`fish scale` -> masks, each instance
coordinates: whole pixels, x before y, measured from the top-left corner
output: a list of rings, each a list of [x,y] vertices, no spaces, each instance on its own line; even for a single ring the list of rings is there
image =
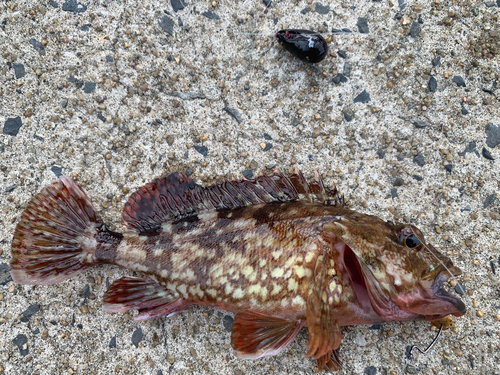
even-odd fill
[[[126,228],[123,234],[109,231],[98,216],[85,192],[70,178],[64,177],[43,189],[29,202],[16,227],[12,244],[11,274],[14,281],[23,284],[51,284],[64,281],[95,265],[112,264],[142,273],[142,277],[124,277],[113,282],[103,297],[103,308],[109,312],[139,311],[133,318],[140,321],[175,315],[191,304],[215,306],[236,313],[230,341],[236,355],[246,360],[278,354],[292,341],[302,327],[307,326],[309,337],[306,356],[316,360],[320,369],[337,370],[341,368],[339,349],[343,325],[380,323],[388,321],[437,320],[449,314],[460,316],[466,312],[462,301],[444,290],[443,283],[449,277],[459,275],[461,271],[425,241],[423,233],[411,225],[386,222],[374,216],[359,213],[346,208],[342,197],[335,188],[327,190],[316,171],[314,180],[308,182],[297,168],[288,178],[276,170],[270,177],[263,174],[252,180],[228,181],[206,187],[198,186],[186,174],[174,173],[150,182],[133,193],[124,207],[122,221]]]

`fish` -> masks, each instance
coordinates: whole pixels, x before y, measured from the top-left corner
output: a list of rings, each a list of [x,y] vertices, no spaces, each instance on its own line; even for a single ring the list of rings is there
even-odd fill
[[[327,190],[317,170],[309,182],[297,168],[289,177],[276,170],[269,176],[262,173],[254,179],[227,180],[204,187],[197,184],[184,172],[171,173],[146,184],[130,195],[122,213],[123,234],[109,230],[96,212],[88,196],[73,179],[63,176],[37,193],[26,206],[15,229],[11,249],[11,276],[16,283],[46,285],[62,282],[100,264],[111,264],[139,272],[141,277],[123,277],[113,282],[103,296],[103,310],[113,313],[137,310],[134,320],[139,321],[173,316],[192,304],[212,306],[235,313],[231,342],[234,354],[243,360],[278,355],[295,337],[301,328],[307,327],[309,337],[306,356],[316,360],[318,369],[339,370],[342,365],[339,352],[343,327],[361,324],[375,324],[394,321],[435,321],[449,315],[462,316],[466,311],[465,303],[445,290],[443,285],[446,280],[461,274],[461,270],[425,240],[424,234],[413,225],[386,221],[372,215],[360,213],[347,208],[336,186]]]
[[[275,36],[281,46],[282,46],[293,55],[303,61],[311,63],[317,63],[321,61],[326,57],[328,50],[328,44],[322,35],[314,31],[299,29],[284,29],[275,33]]]

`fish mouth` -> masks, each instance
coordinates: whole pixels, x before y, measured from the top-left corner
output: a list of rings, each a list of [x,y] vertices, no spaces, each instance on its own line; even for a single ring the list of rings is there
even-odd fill
[[[444,287],[444,283],[451,277],[455,277],[461,275],[461,270],[457,267],[453,266],[440,272],[435,279],[433,287],[433,294],[440,299],[445,302],[450,304],[454,307],[453,311],[449,311],[448,313],[458,317],[464,315],[466,311],[466,307],[463,301],[457,297],[448,292]],[[443,306],[444,308],[449,309],[449,306]]]
[[[450,260],[449,265],[445,266],[444,265],[422,277],[420,283],[409,293],[397,295],[395,302],[399,307],[408,312],[420,316],[414,320],[436,320],[444,317],[448,315],[453,315],[457,317],[464,315],[466,311],[466,307],[462,300],[448,292],[445,288],[445,283],[449,278],[458,276],[462,273],[460,269],[452,265]]]

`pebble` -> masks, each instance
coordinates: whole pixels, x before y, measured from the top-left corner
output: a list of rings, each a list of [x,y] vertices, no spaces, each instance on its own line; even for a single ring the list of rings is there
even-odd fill
[[[325,15],[329,13],[330,11],[330,7],[327,5],[325,6],[320,3],[316,3],[315,6],[315,11],[320,14]]]
[[[108,348],[116,348],[116,335],[112,337],[110,341],[108,346],[110,347]]]
[[[416,38],[419,36],[420,32],[420,24],[417,22],[413,22],[410,28],[410,36],[414,38]]]
[[[365,89],[353,99],[354,103],[368,103],[371,99],[370,100],[370,95]]]
[[[86,284],[81,292],[81,296],[86,299],[90,297],[91,292],[90,291],[90,286],[87,284]]]
[[[332,78],[332,82],[336,83],[334,84],[344,83],[348,82],[348,80],[344,75],[339,73],[340,74],[338,74]]]
[[[231,332],[233,327],[234,319],[231,315],[225,315],[223,319],[223,325],[225,329],[227,332]]]
[[[491,154],[489,150],[484,147],[482,149],[482,156],[489,160],[495,160]]]
[[[423,120],[415,120],[414,122],[413,120],[413,125],[417,128],[423,129],[430,125],[427,121]]]
[[[96,87],[96,83],[94,82],[85,82],[83,89],[84,93],[88,94],[92,93],[95,89]]]
[[[413,159],[413,163],[417,164],[418,166],[422,167],[426,164],[425,159],[423,155],[424,154],[417,154]]]
[[[194,347],[190,347],[189,349],[191,354],[193,358],[198,358],[198,355],[196,349]]]
[[[461,76],[454,76],[452,79],[453,82],[456,83],[458,87],[466,87],[466,84],[464,80]]]
[[[62,167],[58,166],[53,166],[52,165],[51,170],[57,178],[61,177],[63,175],[62,171]]]
[[[18,116],[14,118],[9,118],[5,121],[3,129],[3,133],[9,135],[13,136],[17,136],[18,133],[22,125],[22,121],[20,116]]]
[[[369,29],[367,21],[367,19],[363,17],[358,17],[357,23],[356,26],[358,27],[358,31],[361,33],[365,34],[369,33]]]
[[[463,115],[467,115],[469,112],[465,107],[463,103],[461,105],[461,114]]]
[[[10,272],[10,267],[7,263],[4,263],[0,264],[0,286],[6,285],[8,282],[12,281],[11,275]]]
[[[487,146],[491,148],[493,148],[500,144],[500,126],[495,125],[492,123],[488,123],[485,128],[485,132],[487,137],[486,142]]]
[[[352,69],[352,65],[348,62],[345,62],[343,69],[343,75],[346,77],[350,77]]]
[[[199,153],[203,156],[206,157],[208,156],[208,148],[205,146],[194,145],[193,148]]]
[[[392,188],[391,191],[391,195],[392,199],[394,199],[398,197],[398,193],[397,188]]]
[[[29,349],[27,345],[28,340],[25,334],[19,334],[11,341],[19,348],[20,352],[20,353],[23,357],[29,354]]]
[[[497,198],[495,193],[493,193],[489,195],[484,199],[483,205],[483,209],[487,208],[495,202]]]
[[[236,120],[238,124],[241,124],[243,122],[243,118],[239,111],[233,108],[229,107],[225,107],[224,110]]]
[[[132,342],[135,346],[137,348],[142,340],[143,336],[143,333],[141,328],[137,328],[133,333],[131,338]]]
[[[352,117],[349,113],[345,112],[343,112],[344,117],[347,122],[348,122],[352,121]]]
[[[430,77],[428,84],[429,91],[431,92],[435,92],[437,88],[437,82],[436,78],[432,77]]]
[[[459,156],[464,157],[465,157],[467,153],[473,153],[478,157],[480,156],[478,151],[476,147],[476,143],[477,142],[473,141],[469,143],[464,150],[464,151],[458,153]]]
[[[266,152],[270,150],[273,146],[271,143],[267,142],[265,143],[260,143],[260,146],[263,152]]]
[[[376,375],[377,373],[377,368],[373,366],[370,366],[365,368],[364,373],[366,375]]]
[[[220,19],[219,15],[211,11],[207,11],[202,13],[203,16],[209,19],[218,20]]]
[[[34,38],[31,38],[29,41],[30,45],[38,52],[40,56],[45,56],[46,54],[46,52],[43,46],[43,44]]]
[[[31,316],[32,316],[37,313],[40,309],[40,305],[36,304],[32,304],[34,305],[30,305],[22,314],[24,316],[19,319],[23,322],[27,322]]]
[[[77,2],[77,0],[66,0],[61,9],[65,11],[76,13],[82,13],[86,11],[88,5],[85,5],[81,3]]]
[[[19,79],[24,77],[25,75],[26,74],[24,65],[21,63],[15,63],[13,64],[13,68],[14,70],[16,79]]]
[[[171,5],[175,13],[176,13],[180,10],[183,10],[187,5],[187,3],[185,1],[181,0],[171,0]]]

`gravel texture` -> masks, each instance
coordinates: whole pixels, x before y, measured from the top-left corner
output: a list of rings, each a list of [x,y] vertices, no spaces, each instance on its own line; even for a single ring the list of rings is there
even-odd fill
[[[10,246],[17,219],[31,197],[61,174],[72,176],[83,185],[110,229],[120,230],[120,212],[130,192],[164,172],[186,170],[197,181],[204,184],[232,176],[252,178],[258,171],[299,166],[309,178],[316,167],[329,183],[336,182],[352,208],[390,220],[414,223],[465,272],[458,284],[452,280],[450,288],[462,294],[469,307],[468,315],[457,319],[428,355],[416,354],[410,367],[403,362],[407,345],[427,346],[437,334],[426,321],[346,328],[340,353],[345,367],[339,374],[500,374],[499,200],[500,114],[499,56],[500,52],[499,2],[477,0],[404,1],[306,1],[302,0],[250,1],[143,0],[139,1],[16,0],[0,2],[0,228],[0,373],[19,374],[315,374],[315,362],[303,358],[308,337],[304,329],[280,356],[245,362],[234,357],[229,344],[233,315],[213,308],[193,306],[175,317],[146,322],[133,322],[134,312],[113,315],[102,311],[100,299],[110,282],[131,272],[111,266],[99,266],[63,284],[48,286],[19,286],[9,276]],[[274,32],[287,27],[318,30],[329,40],[330,54],[318,65],[308,65],[294,58],[274,41]]]

